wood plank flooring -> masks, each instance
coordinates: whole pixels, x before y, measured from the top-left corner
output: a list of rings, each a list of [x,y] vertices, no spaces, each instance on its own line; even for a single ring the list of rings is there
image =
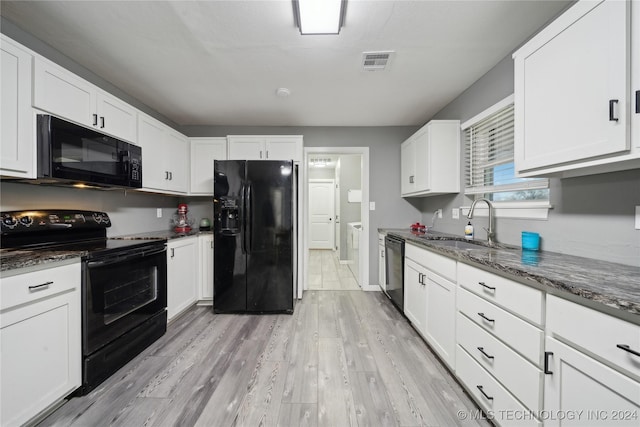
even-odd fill
[[[331,250],[309,250],[309,290],[359,290],[360,288],[356,279],[348,266],[339,262],[336,252]]]
[[[293,315],[214,315],[209,307],[194,307],[170,325],[166,334],[87,396],[73,398],[42,422],[41,426],[330,426],[438,426],[477,425],[475,421],[457,419],[457,410],[475,411],[476,407],[407,322],[381,293],[356,291],[306,291],[302,300],[297,303]]]

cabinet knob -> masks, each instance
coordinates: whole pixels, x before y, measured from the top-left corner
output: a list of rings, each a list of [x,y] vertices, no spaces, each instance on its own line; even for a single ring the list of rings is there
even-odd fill
[[[409,177],[409,181],[410,183],[414,183],[414,177],[413,175]]]
[[[104,128],[105,126],[105,120],[104,116],[101,116],[100,119],[101,123],[100,128]]]
[[[618,122],[619,120],[616,114],[616,107],[619,101],[620,100],[614,99],[610,100],[609,101],[609,121],[613,121]]]
[[[98,115],[96,114],[91,115],[93,116],[93,125],[96,126],[97,126],[98,122]]]
[[[637,90],[635,93],[635,112],[636,114],[640,114],[640,90]]]
[[[545,352],[544,355],[544,374],[553,374],[553,372],[549,370],[550,365],[549,361],[549,357],[553,355],[553,352]]]

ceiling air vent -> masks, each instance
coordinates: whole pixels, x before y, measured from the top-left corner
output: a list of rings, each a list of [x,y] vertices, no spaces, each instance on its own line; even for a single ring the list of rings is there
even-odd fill
[[[393,51],[385,51],[381,52],[363,52],[362,56],[363,60],[362,64],[365,71],[380,71],[384,70],[388,67]]]

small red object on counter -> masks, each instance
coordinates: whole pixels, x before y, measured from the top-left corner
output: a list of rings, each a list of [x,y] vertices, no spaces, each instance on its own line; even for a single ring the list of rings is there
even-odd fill
[[[414,224],[413,223],[410,227],[410,229],[412,232],[416,232],[422,234],[424,234],[425,233],[427,229],[426,225],[425,225],[418,222]]]

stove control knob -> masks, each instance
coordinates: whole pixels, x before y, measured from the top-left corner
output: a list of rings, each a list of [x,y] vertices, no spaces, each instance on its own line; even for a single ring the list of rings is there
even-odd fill
[[[92,215],[93,220],[97,223],[101,223],[103,219],[100,213],[96,212]]]
[[[33,218],[32,218],[28,216],[24,216],[19,219],[20,224],[24,226],[29,227],[33,224]]]
[[[2,216],[2,224],[3,228],[7,228],[12,229],[16,226],[18,222],[17,222],[16,218],[10,215],[7,214]]]

